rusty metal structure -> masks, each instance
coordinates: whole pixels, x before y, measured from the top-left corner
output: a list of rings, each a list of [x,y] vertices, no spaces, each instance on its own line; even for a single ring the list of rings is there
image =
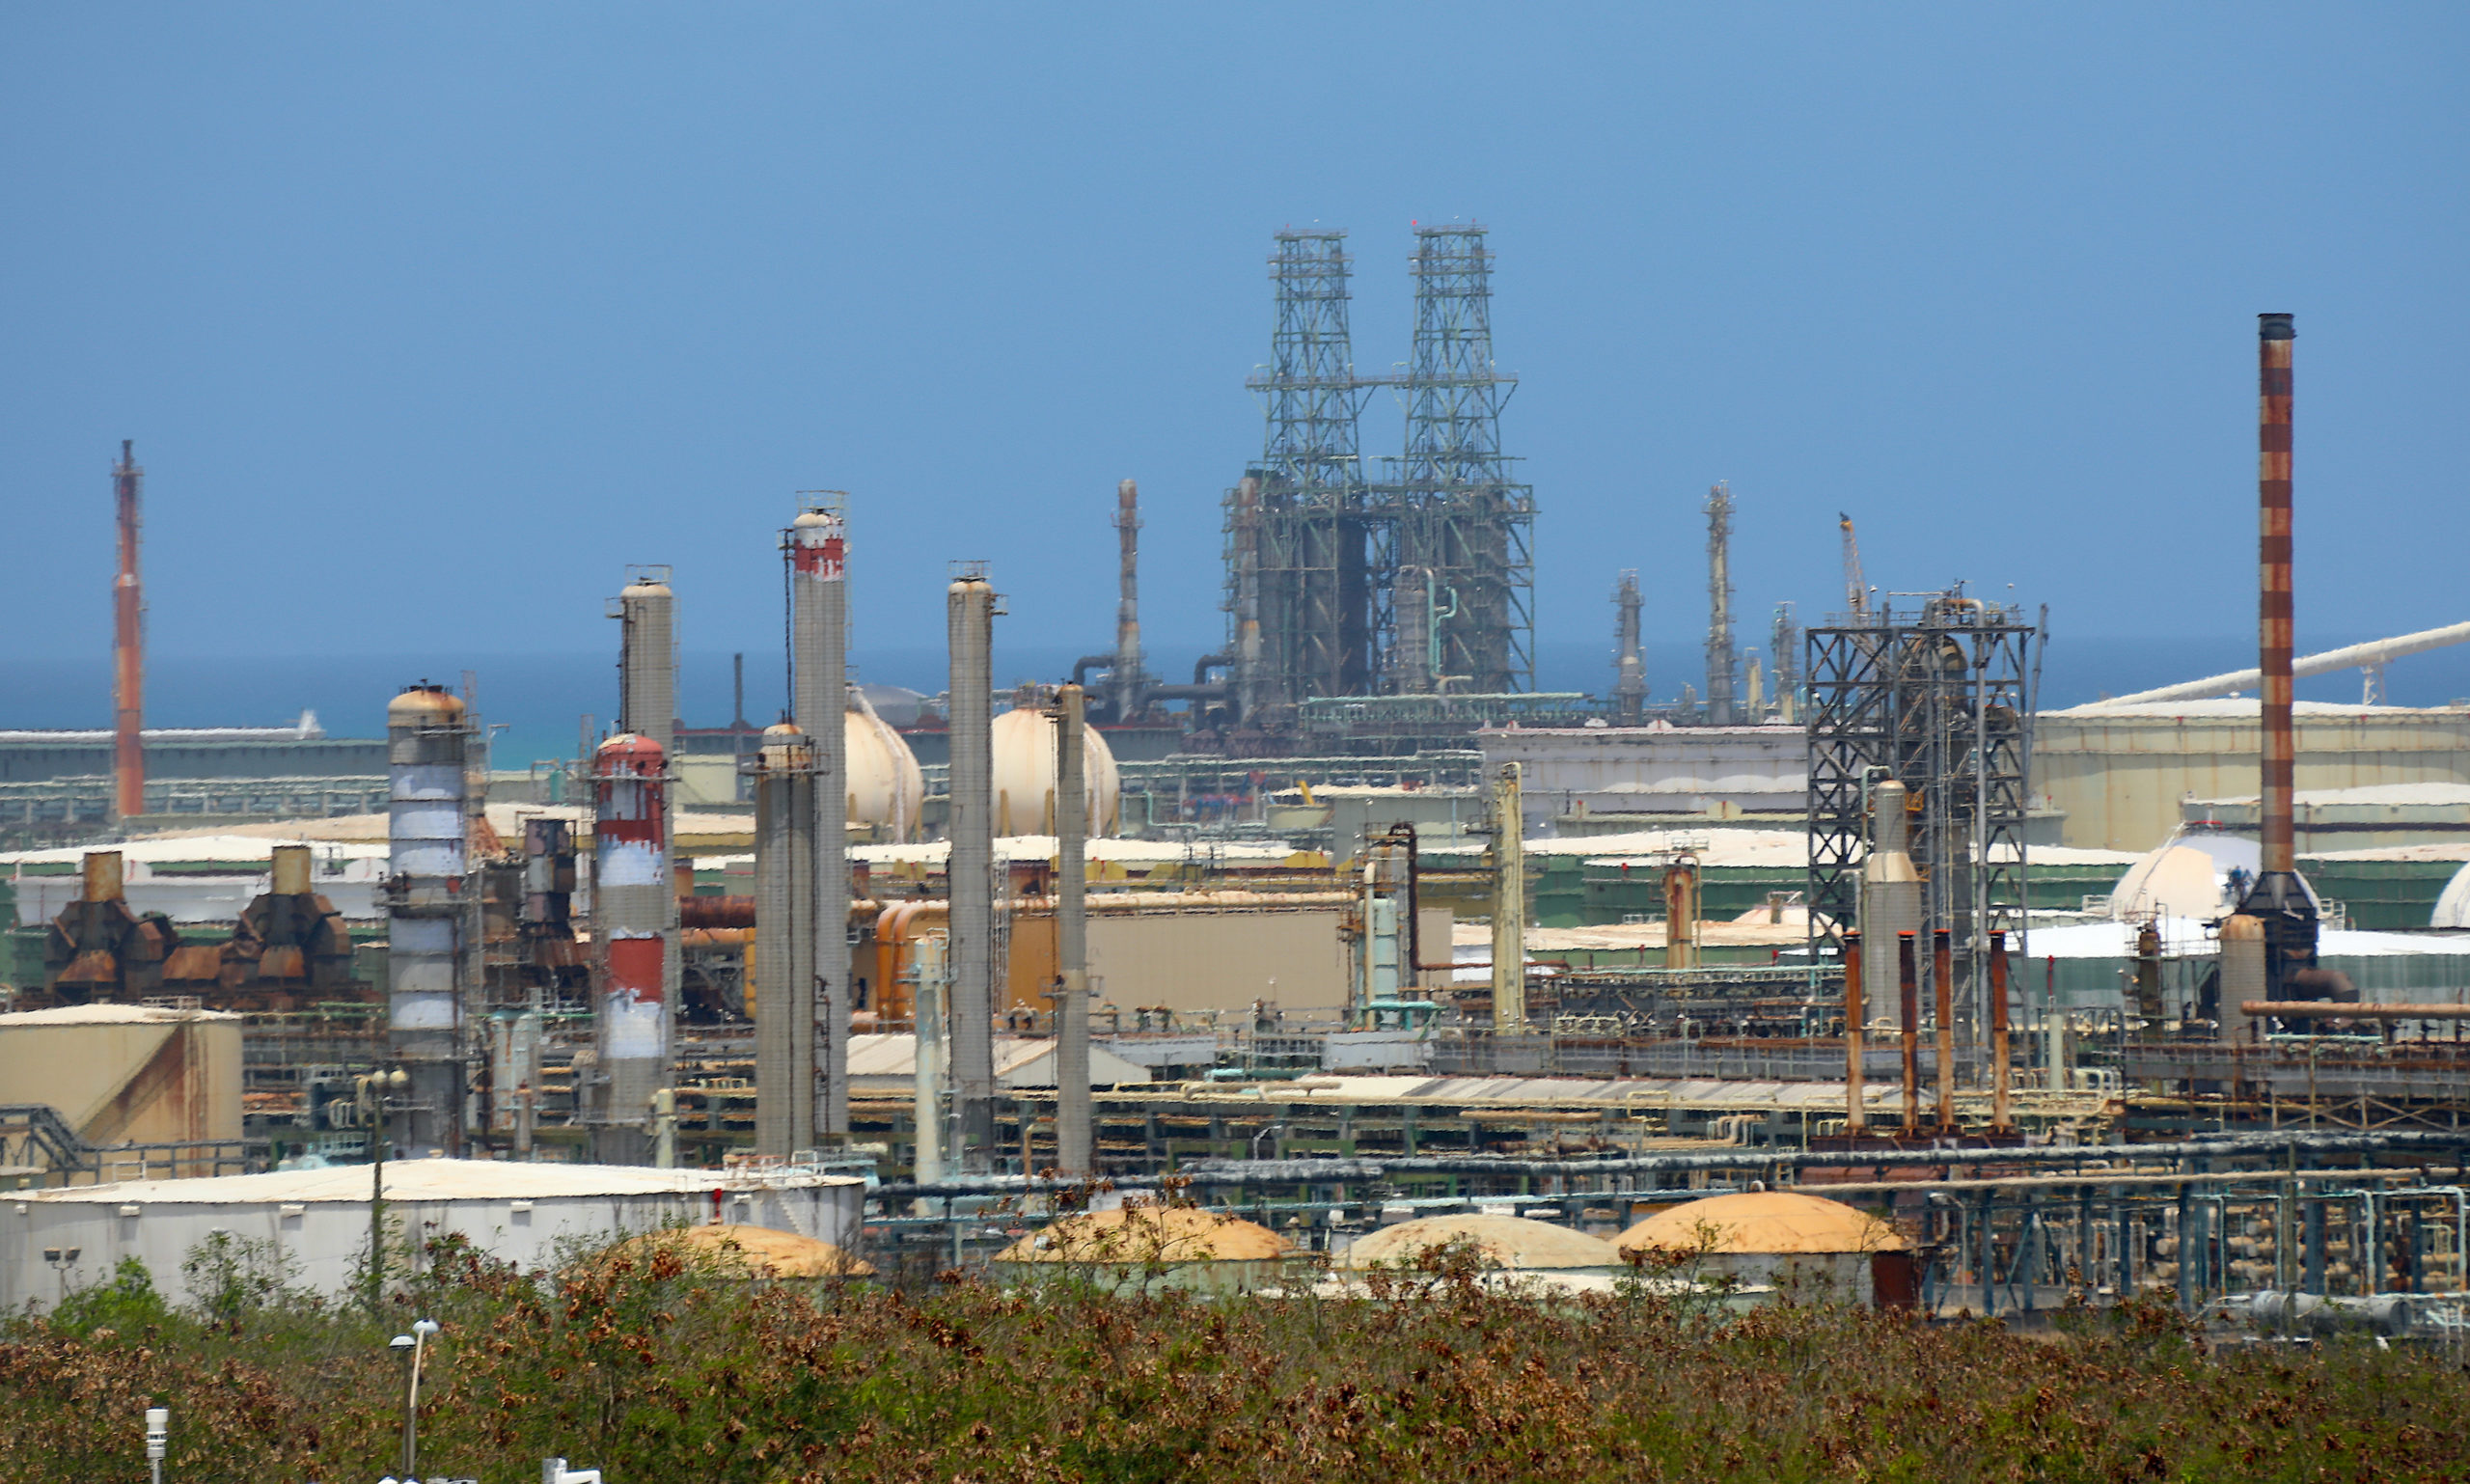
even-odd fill
[[[1955,1014],[1974,1055],[1987,1053],[1990,933],[2000,928],[2021,935],[2027,902],[2025,862],[2037,626],[2015,609],[1968,596],[1960,588],[1935,593],[1891,595],[1806,633],[1809,882],[1813,948],[1858,921],[1872,946],[1871,979],[1880,979],[1886,941],[1908,925],[1868,922],[1860,879],[1880,835],[1871,808],[1880,783],[1900,783],[1907,795],[1911,868],[1920,885],[1919,932],[1946,928],[1954,935]],[[1898,609],[1897,596],[1919,598],[1917,609]]]
[[[160,993],[166,966],[180,948],[180,935],[169,918],[159,913],[137,914],[124,899],[124,857],[117,851],[95,851],[83,856],[81,896],[64,907],[44,933],[45,989],[53,1004],[127,1003]]]
[[[140,571],[142,469],[133,462],[133,441],[124,439],[121,461],[113,468],[118,534],[118,568],[114,585],[115,654],[114,818],[129,818],[145,813],[145,762],[142,737],[144,674],[143,597]]]

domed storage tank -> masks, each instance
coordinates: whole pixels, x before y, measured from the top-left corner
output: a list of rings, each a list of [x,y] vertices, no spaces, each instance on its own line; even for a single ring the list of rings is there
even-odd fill
[[[871,826],[879,842],[903,843],[917,838],[924,792],[922,771],[907,741],[878,715],[861,691],[852,687],[846,720],[847,816],[851,823]]]
[[[1016,706],[992,720],[994,829],[997,836],[1048,835],[1054,832],[1057,746],[1054,721],[1035,705]],[[1118,768],[1108,746],[1096,728],[1084,726],[1084,775],[1092,835],[1112,835],[1116,831],[1120,788]]]
[[[1855,1302],[1888,1304],[1908,1302],[1910,1245],[1892,1224],[1844,1202],[1787,1191],[1739,1193],[1697,1199],[1662,1211],[1627,1229],[1613,1244],[1625,1261],[1633,1253],[1695,1260],[1711,1274],[1752,1284],[1811,1283]]]

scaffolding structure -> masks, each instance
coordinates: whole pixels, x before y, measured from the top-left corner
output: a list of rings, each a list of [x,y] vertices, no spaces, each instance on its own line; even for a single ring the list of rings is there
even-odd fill
[[[1959,1031],[1981,1042],[1988,1025],[1990,932],[2006,929],[2018,949],[2028,905],[2025,858],[2036,628],[2017,610],[1965,596],[1962,591],[1892,596],[1857,615],[1838,615],[1806,632],[1809,902],[1813,948],[1860,921],[1860,877],[1871,838],[1870,791],[1880,782],[1898,781],[1909,791],[1911,856],[1923,885],[1922,940],[1944,928],[1953,936]],[[1898,612],[1892,597],[1919,597],[1918,608]]]
[[[1276,729],[1292,723],[1298,704],[1315,698],[1533,690],[1532,490],[1512,481],[1497,421],[1516,381],[1494,367],[1490,322],[1490,254],[1479,226],[1417,228],[1415,325],[1412,357],[1402,377],[1364,377],[1355,373],[1348,320],[1349,262],[1341,231],[1281,231],[1270,265],[1276,295],[1272,364],[1248,383],[1264,397],[1266,424],[1262,460],[1225,499],[1227,607],[1239,667],[1248,726]],[[1365,479],[1358,435],[1364,396],[1379,385],[1398,388],[1405,407],[1404,451],[1380,482]]]

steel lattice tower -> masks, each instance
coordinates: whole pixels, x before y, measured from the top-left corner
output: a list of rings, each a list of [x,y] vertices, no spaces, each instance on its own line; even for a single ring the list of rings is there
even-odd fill
[[[1371,595],[1377,545],[1386,553],[1386,536],[1366,519],[1358,425],[1364,383],[1354,372],[1348,312],[1350,268],[1342,231],[1288,231],[1277,233],[1270,267],[1276,293],[1272,364],[1248,383],[1265,398],[1265,427],[1258,511],[1248,521],[1229,496],[1229,613],[1241,608],[1234,545],[1249,542],[1257,591],[1265,699],[1276,705],[1314,697],[1363,694],[1374,675]]]
[[[1405,451],[1378,504],[1397,526],[1392,570],[1375,579],[1386,591],[1397,565],[1429,568],[1441,601],[1432,616],[1445,673],[1463,690],[1495,694],[1534,687],[1530,488],[1514,481],[1500,440],[1499,416],[1517,383],[1495,365],[1490,315],[1492,256],[1481,225],[1418,227],[1413,265],[1416,309],[1412,354],[1403,387],[1406,409]],[[1394,595],[1397,601],[1422,600],[1418,593]]]

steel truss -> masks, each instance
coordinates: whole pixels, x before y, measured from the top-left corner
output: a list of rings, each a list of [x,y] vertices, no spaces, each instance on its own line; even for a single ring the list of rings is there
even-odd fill
[[[1961,588],[1922,597],[1918,611],[1839,616],[1806,633],[1809,886],[1813,944],[1837,941],[1843,926],[1858,922],[1860,878],[1870,838],[1869,788],[1878,782],[1900,781],[1909,792],[1913,866],[1924,882],[1922,977],[1929,980],[1928,931],[1948,928],[1955,944],[1958,1023],[1980,1041],[1987,1015],[1989,931],[2021,932],[2028,904],[2025,830],[2028,809],[2034,628],[2017,611],[1964,596]],[[1893,1003],[1894,985],[1867,987],[1873,1004]],[[2019,936],[2010,949],[2026,951]]]

